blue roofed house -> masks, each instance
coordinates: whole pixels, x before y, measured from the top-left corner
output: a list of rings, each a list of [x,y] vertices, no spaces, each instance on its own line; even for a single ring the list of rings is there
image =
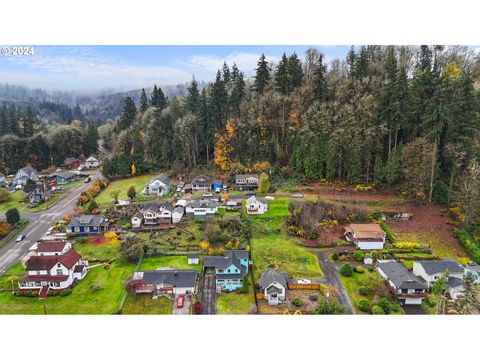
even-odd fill
[[[67,232],[69,232],[80,235],[90,235],[101,234],[107,230],[109,223],[106,218],[102,215],[81,215],[79,216],[74,216],[71,220],[67,226]]]
[[[75,173],[68,171],[64,171],[62,172],[56,173],[52,175],[54,178],[57,184],[66,184],[75,179],[76,175]]]
[[[203,270],[214,269],[216,280],[216,286],[221,288],[223,290],[232,291],[243,286],[243,278],[248,274],[249,260],[249,252],[246,250],[225,250],[224,256],[205,256],[203,259]]]

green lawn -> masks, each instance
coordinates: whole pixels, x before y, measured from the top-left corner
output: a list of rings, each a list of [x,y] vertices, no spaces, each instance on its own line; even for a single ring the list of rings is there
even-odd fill
[[[362,274],[354,272],[351,277],[345,277],[340,274],[340,280],[347,293],[350,300],[355,308],[357,314],[366,314],[358,309],[356,305],[361,298],[366,298],[370,301],[372,305],[375,305],[382,296],[388,297],[388,290],[381,277],[377,272],[370,273],[367,271]],[[366,284],[366,280],[367,276],[372,278],[377,289],[366,295],[361,295],[359,292],[359,287]],[[404,312],[400,305],[394,300],[390,301],[392,311],[391,314],[403,314]]]
[[[255,303],[254,295],[253,286],[250,286],[248,294],[238,294],[235,292],[226,293],[222,293],[217,296],[216,309],[216,314],[248,314],[250,306]]]
[[[34,208],[27,207],[24,201],[26,195],[22,190],[18,190],[13,193],[8,201],[2,202],[0,204],[0,213],[6,213],[7,210],[11,208],[17,208],[20,213],[29,213],[41,211],[45,210],[46,204],[42,203],[38,206]],[[61,193],[56,193],[47,202],[49,207],[57,202],[66,195]]]
[[[274,217],[284,218],[289,216],[288,204],[292,199],[285,197],[275,197],[275,200],[268,200],[268,210],[264,214],[256,215],[248,215],[251,217],[257,217],[276,218]],[[245,211],[245,200],[242,200],[242,210]]]
[[[154,270],[158,267],[165,266],[173,266],[177,269],[194,270],[201,271],[201,266],[199,263],[198,265],[188,264],[187,256],[162,256],[160,257],[145,257],[142,262],[140,266],[140,270]]]
[[[69,190],[77,187],[83,184],[83,180],[81,179],[76,179],[66,184],[61,184],[57,185],[57,187],[63,190]]]
[[[101,206],[110,205],[113,201],[111,195],[112,191],[120,190],[119,199],[125,200],[128,199],[127,192],[130,187],[134,186],[136,190],[136,201],[142,201],[153,200],[157,198],[154,196],[146,196],[141,194],[144,185],[150,180],[157,175],[144,175],[135,177],[112,181],[94,200]]]
[[[152,299],[152,295],[128,295],[127,299],[122,310],[122,314],[141,314],[154,315],[171,314],[172,308],[172,302],[164,296],[161,296],[156,299]]]
[[[42,301],[37,298],[17,297],[8,292],[0,292],[0,314],[43,314],[43,303],[45,303],[48,314],[111,314],[116,312],[123,296],[125,295],[124,284],[125,280],[134,272],[135,264],[130,264],[118,258],[118,244],[76,244],[75,249],[85,258],[95,257],[100,258],[107,258],[114,260],[108,270],[101,266],[90,269],[86,277],[73,288],[73,293],[63,298],[59,296],[49,297]],[[5,276],[0,278],[0,287],[10,289],[11,280],[18,281],[18,276]],[[17,274],[25,274],[22,264],[18,263],[8,271],[6,275]]]

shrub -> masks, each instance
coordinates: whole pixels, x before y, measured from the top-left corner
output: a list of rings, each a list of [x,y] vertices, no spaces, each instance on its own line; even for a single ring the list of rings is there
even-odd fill
[[[202,308],[201,303],[197,301],[193,306],[193,313],[198,315],[202,313]]]
[[[296,297],[298,298],[294,298],[291,302],[291,304],[295,306],[296,307],[300,307],[303,305],[303,301],[300,298]]]
[[[475,239],[471,239],[470,234],[465,230],[456,229],[455,231],[454,229],[454,235],[456,236],[460,243],[463,247],[472,260],[478,263],[480,263],[480,249]]]
[[[387,298],[383,297],[379,300],[379,301],[377,305],[383,310],[385,314],[389,314],[391,311],[391,306],[390,302]],[[372,310],[373,312],[373,307]]]
[[[379,224],[381,228],[385,231],[386,235],[386,237],[391,243],[395,243],[395,239],[393,235],[385,222],[381,219],[380,221],[379,219]]]
[[[0,189],[0,204],[1,202],[5,202],[9,200],[10,200],[11,196],[10,192],[8,190],[1,188]]]
[[[348,263],[347,263],[343,265],[340,272],[342,276],[349,277],[351,277],[353,275],[353,271],[352,266]]]
[[[354,269],[355,272],[359,273],[363,273],[365,272],[365,268],[362,266],[356,266]]]
[[[365,298],[363,298],[358,301],[357,306],[358,309],[364,312],[369,312],[370,310],[371,305],[369,300]]]
[[[13,225],[19,222],[20,220],[20,216],[19,211],[15,208],[12,208],[8,209],[6,213],[5,212],[7,222],[11,225]]]
[[[369,291],[368,287],[364,286],[360,286],[358,289],[358,290],[360,294],[366,296],[364,295],[368,295]]]
[[[68,288],[66,289],[64,289],[60,291],[58,295],[62,297],[64,297],[70,295],[72,293],[72,289]]]
[[[315,314],[322,315],[329,315],[344,314],[345,310],[344,308],[337,300],[333,299],[327,299],[323,296],[318,302],[317,308],[315,310]]]
[[[339,256],[338,253],[334,253],[332,256],[332,258],[334,261],[338,261],[339,260]]]
[[[35,290],[26,290],[24,291],[18,291],[14,294],[17,296],[22,297],[38,297],[38,294],[39,292]]]
[[[11,228],[10,224],[4,221],[0,221],[0,238],[8,234]]]
[[[378,305],[374,305],[371,309],[372,314],[377,315],[385,315],[385,313],[383,309],[379,306]]]
[[[364,257],[364,253],[360,250],[356,250],[358,251],[355,251],[353,255],[355,259],[355,260],[359,261],[363,261],[365,256]]]
[[[426,301],[429,305],[433,307],[434,306],[437,304],[437,299],[435,295],[433,294],[428,294],[426,297]]]

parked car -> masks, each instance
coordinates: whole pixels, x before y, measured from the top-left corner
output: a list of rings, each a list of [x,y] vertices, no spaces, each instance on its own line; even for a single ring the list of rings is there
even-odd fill
[[[89,176],[85,178],[84,183],[89,183],[91,181],[91,177]]]
[[[276,199],[272,196],[265,196],[265,199],[268,200],[273,200]]]
[[[52,234],[54,228],[53,227],[49,227],[51,228],[48,228],[47,232],[44,234],[47,236]]]
[[[203,197],[211,197],[214,195],[211,193],[205,193],[204,192]]]
[[[296,193],[291,195],[293,196],[291,197],[296,198],[304,198],[304,195],[299,193]]]
[[[297,284],[311,284],[311,280],[307,279],[297,279]]]
[[[183,308],[185,299],[184,295],[180,295],[177,300],[177,308]]]
[[[256,194],[255,191],[246,191],[245,194],[247,196],[252,196]]]
[[[19,242],[24,240],[26,236],[27,235],[23,234],[19,236],[18,236],[16,240],[16,242]]]
[[[228,191],[228,186],[227,185],[223,185],[223,191],[226,192]]]

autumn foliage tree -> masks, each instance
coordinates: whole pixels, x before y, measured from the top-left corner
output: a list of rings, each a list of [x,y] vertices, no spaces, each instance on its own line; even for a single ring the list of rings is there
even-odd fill
[[[232,121],[228,120],[225,125],[224,133],[219,132],[215,133],[214,161],[221,170],[228,170],[232,161],[231,157],[232,147],[232,142],[234,134],[234,129]]]

